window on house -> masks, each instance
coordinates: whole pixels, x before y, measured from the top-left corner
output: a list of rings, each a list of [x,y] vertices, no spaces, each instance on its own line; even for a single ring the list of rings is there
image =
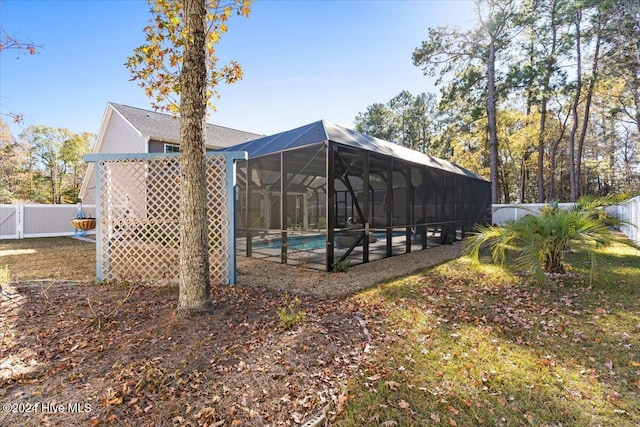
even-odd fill
[[[167,153],[179,153],[180,151],[180,147],[176,145],[168,144],[164,144],[164,152]]]

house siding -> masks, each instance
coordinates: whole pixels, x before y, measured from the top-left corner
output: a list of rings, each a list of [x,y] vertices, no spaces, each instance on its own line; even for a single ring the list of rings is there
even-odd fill
[[[114,103],[108,103],[99,133],[97,144],[94,153],[108,154],[133,153],[164,153],[164,143],[177,144],[180,138],[179,119],[170,115]],[[208,152],[263,136],[260,135],[211,124],[207,124],[206,152]],[[89,164],[81,189],[80,198],[86,203],[95,203],[95,177],[94,164]]]
[[[100,153],[146,153],[146,141],[135,128],[124,119],[116,110],[112,110],[107,123],[100,148]],[[82,197],[82,203],[95,204],[96,200],[95,195],[95,169],[94,164],[90,164],[88,168],[88,177],[86,193]],[[110,106],[108,108],[114,108]]]
[[[146,141],[120,114],[114,111],[112,114],[106,129],[100,152],[103,153],[146,153]]]

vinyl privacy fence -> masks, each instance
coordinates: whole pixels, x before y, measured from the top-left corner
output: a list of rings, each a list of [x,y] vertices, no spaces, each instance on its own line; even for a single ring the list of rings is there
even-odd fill
[[[631,240],[640,245],[640,196],[637,196],[623,203],[618,206],[618,214],[625,222],[621,228],[621,231]]]
[[[492,223],[495,225],[501,225],[509,221],[516,221],[527,215],[539,215],[542,209],[549,204],[543,203],[537,203],[533,204],[492,204]],[[570,209],[576,204],[572,203],[559,203],[558,206],[561,209]]]
[[[636,243],[640,244],[640,196],[637,196],[618,205],[607,208],[610,211],[624,221],[620,231],[625,234],[628,238]],[[492,205],[492,223],[496,225],[500,225],[510,220],[517,220],[529,214],[538,215],[547,204],[540,203],[538,204],[496,204]],[[573,207],[574,203],[558,203],[559,209],[569,209]]]
[[[71,219],[75,216],[78,206],[74,204],[0,204],[0,239],[16,239],[45,237],[72,236],[76,233],[71,223]],[[86,217],[95,217],[95,205],[81,205]]]

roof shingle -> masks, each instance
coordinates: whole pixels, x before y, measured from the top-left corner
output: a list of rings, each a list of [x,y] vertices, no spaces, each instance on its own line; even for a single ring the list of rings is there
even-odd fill
[[[179,143],[180,125],[179,117],[171,115],[110,102],[109,104],[126,120],[144,136],[150,139],[168,142]],[[209,148],[222,148],[231,146],[261,137],[262,135],[224,127],[208,123],[206,133],[206,146]]]

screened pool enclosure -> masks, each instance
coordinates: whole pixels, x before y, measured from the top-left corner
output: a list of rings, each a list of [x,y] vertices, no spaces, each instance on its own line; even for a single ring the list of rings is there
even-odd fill
[[[490,221],[490,183],[477,175],[451,163],[323,121],[319,121],[305,126],[231,147],[226,151],[247,151],[249,160],[237,161],[236,224],[237,249],[239,254],[330,271],[340,262],[347,262],[351,265],[368,262],[458,240],[476,224]]]

